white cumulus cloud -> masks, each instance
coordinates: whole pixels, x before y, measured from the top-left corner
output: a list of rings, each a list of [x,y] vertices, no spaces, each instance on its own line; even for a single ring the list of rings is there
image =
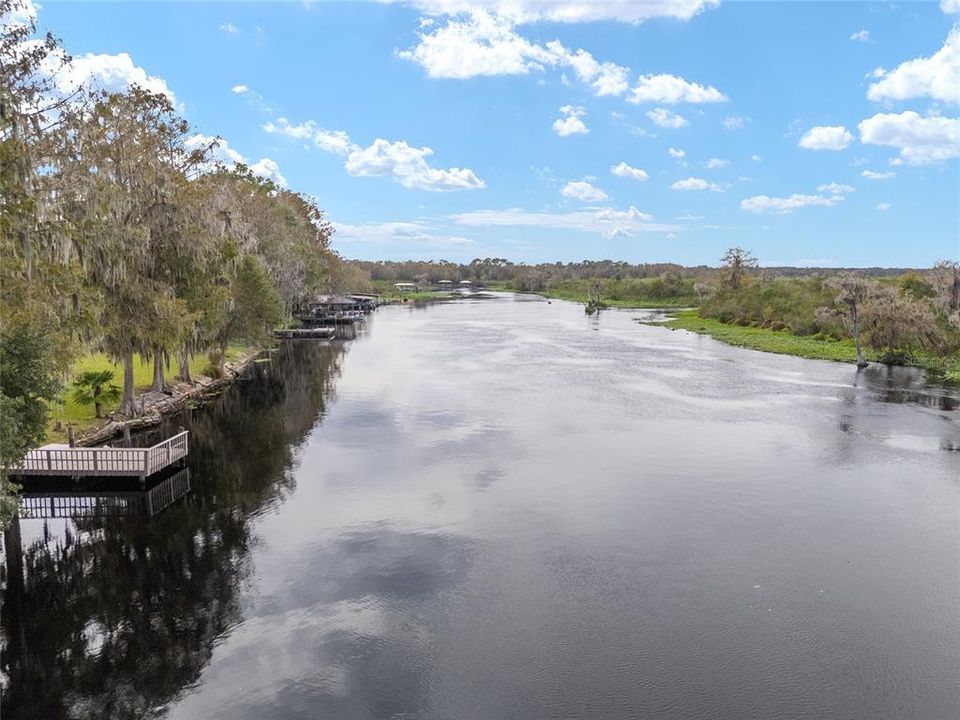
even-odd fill
[[[702,191],[707,190],[715,192],[722,192],[724,188],[716,184],[708,182],[704,179],[695,177],[691,177],[674,182],[671,186],[671,190],[686,191]]]
[[[839,151],[845,149],[854,140],[852,135],[844,126],[818,126],[810,129],[802,136],[798,144],[802,148],[813,150],[824,150]]]
[[[625,162],[621,162],[610,167],[610,172],[619,177],[628,178],[641,181],[646,181],[649,177],[648,173],[642,169],[636,168],[631,166]]]
[[[129,54],[124,52],[116,54],[100,54],[90,53],[72,56],[72,63],[61,66],[62,53],[54,53],[47,58],[42,70],[50,75],[60,93],[65,96],[72,95],[82,86],[113,92],[124,92],[134,85],[153,93],[164,95],[176,105],[176,97],[163,78],[151,75],[143,68],[135,64]]]
[[[683,230],[682,226],[653,222],[654,217],[631,206],[625,210],[607,208],[566,212],[534,212],[518,209],[473,211],[449,216],[450,219],[459,224],[478,227],[497,226],[537,227],[551,229],[562,229],[593,233],[608,237],[630,236],[643,232],[667,232]]]
[[[886,211],[890,209],[891,208],[891,204],[890,203],[882,202],[883,203],[879,203],[875,206],[878,211]]]
[[[646,115],[653,123],[660,127],[676,129],[689,125],[688,121],[682,116],[672,112],[664,108],[656,108],[647,112]]]
[[[893,70],[888,72],[880,68],[874,71],[874,76],[880,79],[869,86],[867,95],[870,100],[878,101],[889,100],[904,100],[927,97],[937,100],[956,103],[960,101],[960,26],[955,26],[950,32],[942,48],[929,57],[911,60],[903,63]]]
[[[850,35],[849,39],[855,41],[864,42],[868,42],[870,38],[870,34],[869,31],[864,29],[853,33]]]
[[[256,175],[269,179],[281,186],[286,186],[287,182],[283,175],[281,174],[278,163],[272,159],[268,158],[261,158],[261,159],[249,165],[249,169]]]
[[[960,14],[960,0],[940,0],[940,7],[943,13],[948,14]]]
[[[668,154],[672,157],[676,159],[680,159],[684,158],[686,154],[683,149],[678,149],[671,147],[668,150]]]
[[[597,96],[620,96],[628,89],[630,69],[608,61],[602,62],[597,61],[591,53],[581,49],[574,52],[566,49],[557,40],[547,44],[547,48],[551,51],[556,58],[557,64],[571,67],[579,80],[591,86]]]
[[[622,96],[629,88],[630,69],[612,62],[598,60],[587,50],[569,48],[556,39],[544,43],[533,41],[518,32],[517,27],[532,18],[564,17],[571,21],[585,17],[596,19],[606,16],[614,17],[627,6],[642,16],[675,15],[677,10],[687,11],[704,3],[697,1],[658,0],[654,2],[622,0],[619,2],[565,3],[566,10],[557,16],[559,4],[554,2],[531,2],[519,5],[513,2],[437,2],[434,14],[445,16],[444,21],[421,24],[416,44],[397,53],[400,57],[420,65],[431,78],[465,79],[482,76],[519,75],[551,69],[573,72],[577,79],[591,87],[596,96]],[[643,76],[629,98],[633,102],[714,102],[727,99],[717,90],[668,75]],[[566,73],[560,78],[568,83]]]
[[[262,125],[262,129],[269,134],[278,134],[295,139],[312,141],[315,146],[324,151],[340,155],[346,155],[360,147],[352,142],[345,131],[337,130],[332,131],[321,128],[312,120],[297,124],[291,124],[285,117],[279,117],[276,122],[271,121]]]
[[[519,24],[545,21],[563,23],[573,23],[603,21],[616,21],[634,24],[657,18],[674,18],[680,20],[688,20],[702,11],[719,5],[719,0],[608,0],[604,1],[586,0],[402,0],[429,16],[454,15],[481,11],[492,12],[508,18]]]
[[[546,47],[532,42],[517,33],[513,22],[507,18],[485,11],[479,10],[462,19],[450,19],[445,25],[420,32],[416,47],[399,52],[400,57],[413,61],[423,67],[429,77],[463,79],[480,76],[525,74],[533,70],[543,70],[545,66],[554,64],[557,60]]]
[[[584,107],[567,105],[560,108],[563,117],[554,121],[552,128],[559,136],[564,137],[575,134],[587,134],[589,130],[581,118],[586,114]]]
[[[834,195],[830,196],[801,194],[793,194],[788,197],[772,197],[765,195],[758,195],[742,200],[740,206],[744,210],[758,214],[766,212],[773,212],[781,214],[787,214],[797,209],[815,206],[832,206],[843,200],[843,195]]]
[[[892,147],[899,150],[899,157],[893,160],[893,164],[925,165],[960,157],[960,119],[937,116],[924,117],[913,111],[906,111],[898,114],[888,113],[879,113],[861,122],[858,126],[862,143]]]
[[[446,191],[484,188],[485,184],[472,170],[459,168],[439,169],[430,167],[426,159],[434,153],[430,147],[414,147],[403,141],[392,142],[379,138],[366,148],[357,148],[350,151],[345,162],[345,168],[348,174],[356,176],[369,176],[392,175],[403,187],[435,191]]]
[[[718,158],[712,158],[703,165],[708,169],[719,169],[727,166],[730,164],[729,160],[722,159]]]
[[[829,193],[833,195],[841,195],[854,192],[855,188],[847,184],[841,184],[836,182],[832,182],[827,184],[822,184],[817,187],[817,191],[823,193]]]
[[[334,222],[335,238],[336,243],[359,244],[369,243],[395,247],[399,251],[409,252],[419,249],[429,250],[446,247],[452,248],[467,247],[476,243],[473,239],[441,233],[422,221],[393,221],[389,222],[372,222],[361,225]]]
[[[706,86],[688,81],[683,78],[668,74],[658,74],[656,75],[644,75],[639,78],[637,84],[630,92],[626,101],[637,104],[642,103],[674,104],[685,103],[707,103],[724,102],[729,99],[721,92],[712,86]]]
[[[277,162],[269,158],[262,158],[255,162],[251,163],[225,139],[197,133],[184,140],[184,147],[189,151],[212,146],[209,156],[210,160],[205,166],[200,168],[200,172],[211,172],[219,165],[232,169],[238,164],[245,164],[254,174],[270,180],[282,187],[288,184],[281,172]]]
[[[861,172],[861,176],[866,179],[876,180],[892,179],[897,174],[893,171],[879,172],[867,169]]]
[[[266,133],[282,135],[297,140],[308,140],[320,150],[345,157],[344,167],[348,174],[355,176],[391,176],[404,187],[438,192],[445,191],[481,189],[487,186],[471,169],[454,167],[446,169],[432,168],[427,160],[435,153],[430,147],[413,147],[405,141],[389,141],[378,137],[368,146],[364,147],[352,141],[344,130],[329,130],[321,128],[312,120],[294,125],[282,117],[275,122],[267,122],[262,127]]]
[[[577,199],[583,202],[596,202],[608,199],[607,194],[601,189],[586,181],[572,181],[565,184],[560,191],[562,196],[569,198]]]

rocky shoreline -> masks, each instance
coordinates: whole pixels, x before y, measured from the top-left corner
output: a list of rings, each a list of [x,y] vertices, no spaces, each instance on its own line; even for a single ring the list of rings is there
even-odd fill
[[[126,417],[113,412],[106,419],[106,423],[98,427],[89,429],[75,436],[74,444],[78,447],[89,447],[102,444],[126,432],[151,427],[160,423],[164,417],[183,409],[190,402],[202,403],[210,400],[222,393],[253,363],[268,351],[258,350],[240,359],[225,363],[223,378],[212,378],[201,375],[194,378],[192,382],[175,381],[169,384],[169,389],[164,392],[149,391],[138,396],[136,400],[139,412],[135,417]]]

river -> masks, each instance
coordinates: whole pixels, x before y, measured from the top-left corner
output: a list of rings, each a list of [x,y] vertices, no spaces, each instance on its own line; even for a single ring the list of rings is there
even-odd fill
[[[149,718],[222,720],[411,718],[462,720],[556,718],[957,720],[960,695],[960,451],[960,394],[923,386],[919,372],[875,366],[868,369],[735,349],[700,336],[639,324],[640,311],[608,311],[590,319],[572,303],[500,295],[496,299],[382,308],[352,344],[290,341],[216,402],[175,421],[192,429],[188,491],[149,517],[20,520],[15,539],[8,532],[3,614],[4,718]]]

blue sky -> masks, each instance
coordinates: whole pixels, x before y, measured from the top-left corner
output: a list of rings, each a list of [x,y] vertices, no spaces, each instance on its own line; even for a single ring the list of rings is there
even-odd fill
[[[335,246],[347,257],[376,259],[505,257],[529,262],[607,258],[712,265],[731,244],[752,248],[763,264],[922,266],[960,254],[960,29],[960,2],[717,2],[694,0],[587,2],[579,0],[420,0],[409,2],[133,3],[45,2],[38,10],[39,26],[56,32],[75,59],[74,79],[88,78],[112,88],[134,81],[171,94],[198,134],[223,137],[222,159],[243,161],[316,199],[337,227]]]

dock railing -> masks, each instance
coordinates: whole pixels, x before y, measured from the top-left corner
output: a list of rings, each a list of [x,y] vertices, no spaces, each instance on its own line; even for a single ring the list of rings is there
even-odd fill
[[[10,473],[16,475],[121,476],[147,477],[187,456],[189,449],[189,431],[184,431],[150,448],[46,448],[30,451],[19,465],[12,467]]]

